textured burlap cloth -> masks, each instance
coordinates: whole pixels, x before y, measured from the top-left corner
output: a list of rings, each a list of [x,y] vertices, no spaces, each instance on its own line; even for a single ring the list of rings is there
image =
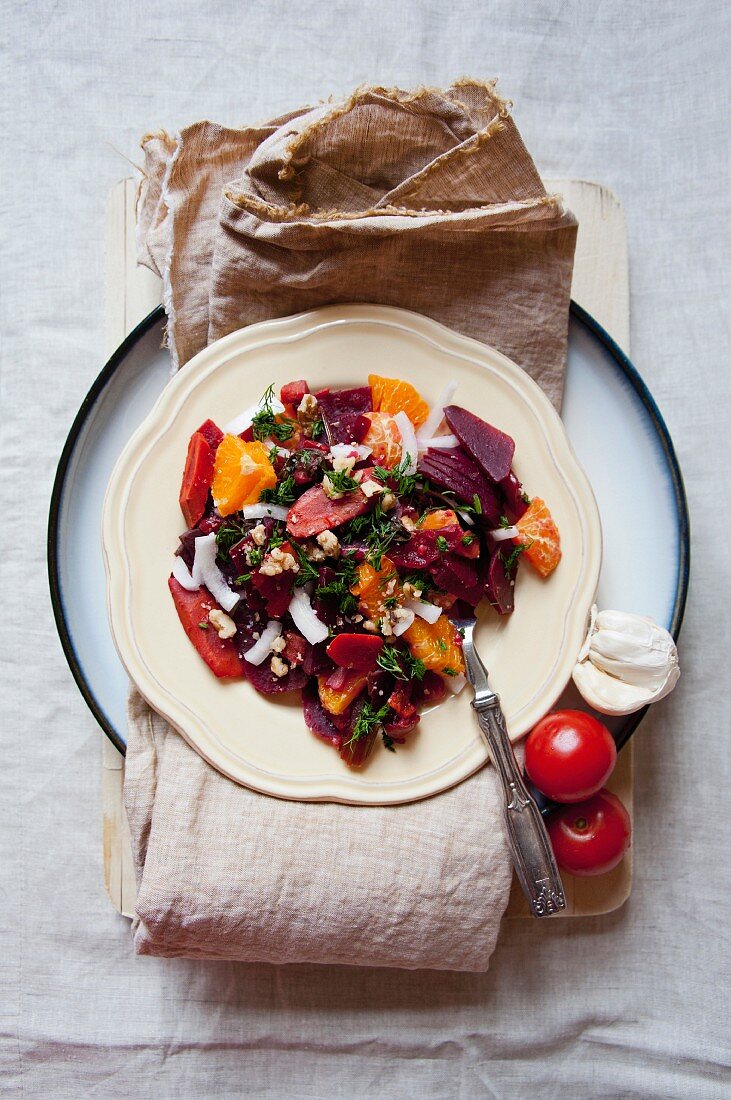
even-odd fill
[[[236,130],[201,121],[173,138],[161,132],[144,138],[145,170],[138,201],[138,258],[162,276],[172,364],[181,368],[201,347],[246,324],[337,302],[365,301],[407,307],[496,346],[531,373],[558,407],[561,398],[576,223],[557,198],[547,194],[503,100],[487,85],[465,79],[444,91],[367,88],[342,101],[307,107],[259,127]],[[138,953],[284,962],[306,961],[485,971],[508,897],[511,875],[495,775],[489,767],[451,791],[417,804],[381,808],[283,802],[239,787],[213,770],[133,690],[130,701],[125,797],[139,886],[133,935]]]

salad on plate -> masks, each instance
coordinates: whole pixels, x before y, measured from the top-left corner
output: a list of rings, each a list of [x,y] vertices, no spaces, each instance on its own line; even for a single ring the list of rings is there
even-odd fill
[[[556,568],[561,556],[559,532],[544,501],[528,497],[513,469],[515,443],[509,435],[453,402],[455,386],[450,384],[432,409],[409,382],[369,374],[367,387],[312,390],[304,380],[283,385],[278,400],[270,386],[259,403],[222,428],[209,419],[190,438],[180,492],[180,504],[187,527],[175,553],[169,588],[184,631],[212,672],[220,678],[244,678],[263,695],[300,692],[306,727],[335,748],[349,767],[362,767],[380,735],[384,748],[395,751],[420,723],[420,710],[462,690],[465,682],[461,637],[451,618],[487,600],[498,616],[513,613],[517,575],[523,559],[544,578]]]

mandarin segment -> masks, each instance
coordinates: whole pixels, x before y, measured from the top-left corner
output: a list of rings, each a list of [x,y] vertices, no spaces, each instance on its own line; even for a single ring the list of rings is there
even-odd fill
[[[391,414],[404,412],[417,429],[426,421],[429,414],[429,406],[412,384],[398,379],[392,379],[370,374],[368,380],[371,389],[374,410]]]
[[[249,504],[258,503],[262,490],[275,487],[277,483],[276,473],[270,461],[266,447],[259,441],[247,442],[236,436],[226,435],[220,444],[216,453],[212,492],[214,504],[222,515],[229,515]]]
[[[325,710],[334,715],[341,715],[363,690],[367,683],[367,674],[361,671],[353,670],[346,673],[342,688],[338,689],[326,686],[327,676],[318,676],[318,691],[321,703]]]
[[[555,569],[561,559],[560,536],[558,528],[543,500],[537,497],[532,500],[525,513],[515,524],[520,533],[520,545],[526,546],[523,555],[542,577],[546,577]]]
[[[393,468],[400,462],[402,453],[401,440],[401,435],[393,416],[384,412],[372,412],[364,414],[370,422],[370,427],[363,441],[364,445],[371,448],[373,460],[379,465],[389,469]]]
[[[394,565],[391,560],[384,556],[381,561],[381,566],[379,570],[374,569],[369,563],[363,562],[358,566],[356,582],[352,585],[350,590],[352,594],[358,597],[361,611],[376,623],[383,616],[383,606],[385,599],[396,598],[401,599],[402,591]]]
[[[460,638],[456,626],[443,614],[435,623],[431,624],[417,617],[404,635],[414,657],[420,659],[428,669],[446,676],[464,673],[465,667]]]

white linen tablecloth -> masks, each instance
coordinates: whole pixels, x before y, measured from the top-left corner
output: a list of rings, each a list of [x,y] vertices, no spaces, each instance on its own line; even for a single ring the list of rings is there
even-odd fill
[[[269,2],[49,3],[5,3],[1,85],[2,153],[0,446],[2,741],[0,1090],[24,1097],[510,1097],[720,1097],[729,1095],[729,721],[728,539],[729,397],[728,7],[715,0],[680,2],[517,0],[379,3]],[[594,178],[612,186],[626,207],[631,251],[633,357],[668,420],[684,471],[695,531],[692,589],[680,646],[683,676],[676,694],[655,708],[637,736],[634,890],[623,911],[591,920],[505,923],[488,975],[209,963],[134,957],[127,922],[112,910],[103,891],[100,835],[100,735],[65,665],[50,613],[44,547],[47,506],[56,462],[71,420],[102,362],[103,210],[107,190],[128,168],[116,151],[135,159],[137,139],[146,129],[209,117],[234,124],[262,118],[368,80],[399,84],[442,83],[462,74],[500,78],[527,144],[545,175]]]

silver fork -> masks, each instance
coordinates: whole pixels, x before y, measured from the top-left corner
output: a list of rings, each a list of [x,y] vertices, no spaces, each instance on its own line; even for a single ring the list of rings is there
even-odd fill
[[[561,879],[540,810],[526,788],[511,746],[499,697],[489,686],[487,671],[474,645],[474,628],[477,622],[474,616],[454,620],[456,625],[463,633],[463,650],[468,678],[474,690],[472,706],[476,713],[481,734],[502,784],[505,797],[505,818],[508,842],[516,873],[533,915],[540,918],[566,908],[566,902]]]

